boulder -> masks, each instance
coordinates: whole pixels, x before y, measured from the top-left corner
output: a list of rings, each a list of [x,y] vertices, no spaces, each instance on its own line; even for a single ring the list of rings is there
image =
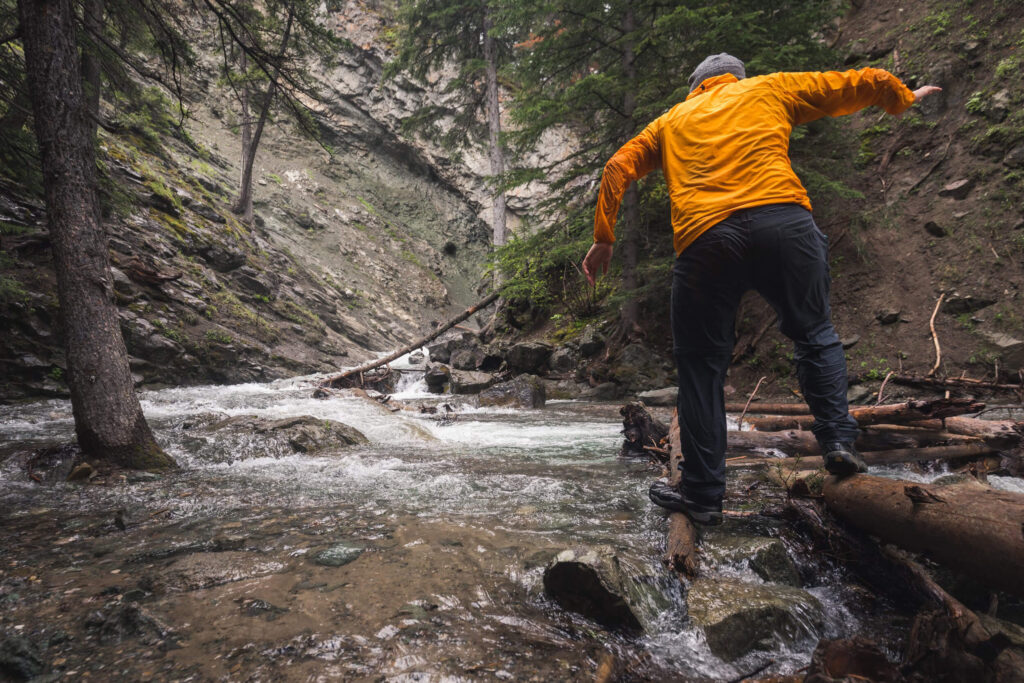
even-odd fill
[[[430,345],[427,348],[430,360],[440,363],[446,363],[450,361],[451,355],[450,340],[443,341],[440,341]]]
[[[548,362],[551,370],[556,373],[568,373],[573,371],[577,364],[575,355],[572,350],[566,347],[559,347],[553,351]]]
[[[886,308],[879,311],[876,315],[876,319],[883,325],[887,325],[895,323],[899,321],[901,312],[898,308]]]
[[[1003,158],[1003,163],[1008,166],[1015,168],[1019,168],[1024,167],[1024,145],[1017,145],[1008,151]]]
[[[798,587],[802,585],[797,567],[787,553],[784,543],[780,539],[760,536],[743,536],[719,534],[708,534],[704,547],[709,556],[718,563],[741,565],[745,564],[760,577],[767,582]]]
[[[520,342],[510,348],[506,356],[506,360],[509,366],[514,372],[535,374],[546,369],[548,360],[554,351],[550,345],[542,342]]]
[[[339,543],[328,548],[315,555],[314,560],[319,565],[334,567],[340,567],[350,563],[359,557],[363,553],[364,547],[345,543]]]
[[[451,378],[451,371],[447,366],[438,364],[430,366],[426,371],[424,377],[428,390],[432,393],[444,393]]]
[[[647,391],[639,393],[637,397],[641,402],[648,406],[675,406],[677,401],[678,393],[678,387],[672,386],[665,388]]]
[[[493,386],[483,391],[479,396],[479,406],[499,406],[530,408],[540,408],[544,406],[546,399],[545,387],[540,378],[534,375],[523,374],[511,380]]]
[[[486,389],[494,384],[495,380],[494,376],[487,373],[461,370],[456,370],[451,372],[450,381],[451,393],[456,394],[476,394]]]
[[[242,434],[258,434],[271,446],[278,446],[280,451],[285,452],[313,454],[343,446],[366,444],[369,440],[356,429],[335,421],[311,416],[302,416],[273,420],[254,416],[240,415],[201,426],[206,431],[216,431],[227,430]]]
[[[615,382],[610,381],[601,383],[596,386],[582,392],[580,397],[588,400],[605,401],[618,400],[623,396],[624,392],[622,387]]]
[[[606,343],[605,337],[592,327],[586,327],[579,340],[579,352],[584,357],[590,357],[596,354],[604,348]]]
[[[475,370],[480,367],[485,355],[484,351],[478,347],[471,347],[469,348],[461,348],[452,352],[450,358],[450,365],[457,370]]]
[[[644,576],[630,563],[622,559],[609,547],[600,546],[591,548],[568,549],[559,553],[546,568],[543,577],[544,592],[565,609],[578,613],[608,628],[638,633],[652,626],[659,613],[669,607],[669,601],[657,586],[653,578]]]
[[[1001,332],[985,331],[981,332],[988,342],[995,346],[1006,368],[1013,370],[1024,369],[1024,341]]]
[[[949,197],[958,200],[962,200],[967,197],[974,185],[974,179],[966,178],[954,181],[946,185],[938,193],[940,197]]]
[[[664,387],[669,381],[669,375],[666,369],[666,359],[641,343],[632,343],[623,348],[616,359],[611,369],[611,379],[622,385],[628,392],[636,392]]]
[[[732,661],[754,650],[774,651],[808,637],[813,637],[822,624],[822,606],[814,596],[800,589],[773,585],[757,585],[720,577],[696,579],[691,586],[687,598],[689,616],[704,632],[709,647],[713,654],[726,661]]]
[[[972,313],[995,303],[995,299],[967,294],[965,295],[958,292],[953,292],[945,299],[941,309],[943,313],[954,315],[959,315],[965,313]]]

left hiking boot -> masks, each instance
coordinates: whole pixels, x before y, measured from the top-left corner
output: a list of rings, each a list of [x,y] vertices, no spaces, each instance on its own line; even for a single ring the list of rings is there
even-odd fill
[[[857,473],[867,472],[868,467],[851,442],[830,442],[823,445],[822,449],[825,468],[829,473],[842,477]]]
[[[723,520],[721,500],[716,504],[703,504],[688,498],[685,493],[658,479],[649,487],[649,497],[653,503],[669,510],[685,514],[695,523],[712,526],[721,524]]]

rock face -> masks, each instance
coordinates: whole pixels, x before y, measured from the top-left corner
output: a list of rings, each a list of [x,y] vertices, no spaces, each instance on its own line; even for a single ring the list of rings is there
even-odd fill
[[[788,587],[750,584],[717,577],[713,579],[705,578],[694,581],[687,596],[689,616],[703,630],[710,649],[717,656],[726,661],[731,661],[753,650],[772,650],[778,642],[789,643],[814,635],[822,624],[822,607],[815,597],[802,590]]]
[[[521,375],[511,380],[495,385],[483,391],[479,396],[479,406],[501,407],[542,408],[546,401],[546,390],[542,381],[536,375]]]
[[[609,628],[640,633],[667,604],[667,600],[656,587],[642,580],[623,563],[611,548],[596,547],[561,551],[546,569],[543,578],[545,593],[566,609],[579,613]]]

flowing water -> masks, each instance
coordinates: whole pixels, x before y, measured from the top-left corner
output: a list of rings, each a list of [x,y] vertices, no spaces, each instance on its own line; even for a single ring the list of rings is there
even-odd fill
[[[75,676],[210,680],[491,680],[588,680],[605,659],[635,678],[729,680],[769,663],[768,672],[793,672],[806,664],[818,638],[895,629],[892,614],[818,558],[797,558],[824,610],[823,623],[807,623],[804,637],[778,641],[727,664],[711,653],[701,631],[688,621],[682,587],[662,565],[666,516],[647,501],[646,488],[659,472],[648,463],[618,459],[621,425],[617,405],[551,401],[543,410],[481,409],[451,402],[455,418],[448,418],[443,403],[410,373],[387,405],[350,394],[322,400],[311,398],[315,377],[264,384],[175,388],[142,393],[142,406],[159,440],[184,469],[161,477],[111,475],[98,484],[36,483],[26,474],[24,457],[7,455],[74,437],[69,403],[52,401],[0,408],[0,513],[8,542],[0,552],[0,627],[41,642],[49,670]],[[542,569],[560,549],[609,545],[639,579],[656,589],[658,616],[643,637],[630,638],[563,610],[543,594]],[[258,433],[189,430],[181,426],[211,413],[276,418],[307,415],[344,423],[361,431],[371,443],[309,456],[271,445]],[[728,520],[724,532],[787,536],[779,522],[754,517]],[[763,584],[743,561],[708,561],[710,575]],[[342,543],[357,559],[341,566],[324,566],[316,558]],[[750,482],[733,478],[728,497],[739,497]],[[418,405],[441,405],[438,415],[420,413]],[[125,605],[141,606],[144,619]]]

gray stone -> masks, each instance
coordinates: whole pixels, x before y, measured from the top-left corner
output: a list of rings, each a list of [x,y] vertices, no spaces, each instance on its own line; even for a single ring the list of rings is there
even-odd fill
[[[215,270],[219,272],[230,272],[240,267],[246,263],[247,258],[245,253],[235,248],[219,244],[214,244],[200,248],[199,255]]]
[[[840,342],[844,350],[851,348],[857,344],[860,340],[860,335],[852,335],[851,336],[842,338]]]
[[[960,294],[959,292],[952,292],[945,300],[941,309],[943,313],[954,315],[958,315],[966,313],[972,313],[995,303],[995,299],[987,297]]]
[[[710,557],[720,563],[745,564],[766,582],[798,587],[802,585],[797,567],[787,553],[784,543],[780,539],[757,536],[738,536],[718,533],[713,535],[709,534],[705,540],[704,546]]]
[[[408,363],[411,365],[422,365],[425,361],[425,357],[422,351],[415,351],[408,355]]]
[[[611,369],[611,379],[622,385],[628,392],[636,392],[660,388],[669,383],[669,376],[666,370],[666,359],[641,343],[632,343],[623,348],[617,356]]]
[[[545,369],[553,350],[550,345],[542,342],[521,342],[512,346],[507,353],[506,360],[509,366],[514,372],[535,374]]]
[[[477,394],[494,384],[495,380],[494,376],[487,373],[471,371],[456,370],[451,373],[450,381],[451,393],[456,394]]]
[[[542,408],[546,401],[546,393],[544,385],[536,375],[523,374],[509,381],[495,385],[483,391],[479,396],[479,406],[502,406],[528,408]]]
[[[893,324],[899,321],[901,312],[899,309],[891,308],[887,308],[880,311],[876,314],[876,319],[883,325]]]
[[[934,236],[939,237],[944,237],[949,234],[947,229],[934,221],[927,221],[924,226],[925,231]]]
[[[606,627],[636,633],[651,627],[659,612],[667,608],[670,601],[659,591],[653,578],[643,576],[639,570],[608,547],[599,546],[591,548],[568,549],[559,553],[544,571],[543,582],[545,593],[564,608],[594,620]]]
[[[273,274],[268,271],[257,270],[251,266],[241,266],[233,275],[236,282],[249,293],[266,297],[270,299],[275,299],[278,285],[277,279]]]
[[[313,560],[318,564],[325,566],[336,567],[340,567],[350,563],[357,559],[364,551],[363,547],[345,543],[340,543],[318,553]]]
[[[590,357],[596,354],[604,348],[606,343],[604,336],[592,327],[586,327],[579,340],[579,351],[583,357]]]
[[[862,384],[858,384],[849,387],[847,394],[848,403],[860,403],[873,396],[874,392],[868,387]]]
[[[1013,168],[1019,168],[1024,167],[1024,145],[1017,145],[1008,151],[1003,158],[1003,162],[1004,164]]]
[[[446,387],[449,383],[451,378],[451,371],[446,365],[432,365],[426,370],[424,378],[428,389],[431,393],[444,393]]]
[[[957,200],[961,200],[967,197],[974,185],[974,179],[966,178],[954,181],[946,185],[938,193],[940,197],[949,197]]]
[[[347,425],[331,420],[309,416],[301,416],[274,420],[248,415],[239,415],[204,426],[205,431],[218,431],[225,430],[242,434],[259,434],[262,439],[271,441],[295,453],[315,454],[345,446],[367,444],[368,440],[361,432]]]
[[[622,386],[614,382],[609,381],[599,384],[581,393],[581,398],[600,401],[605,400],[616,400],[622,397],[624,393]]]
[[[453,351],[450,358],[450,363],[453,368],[457,370],[476,370],[480,365],[485,354],[482,349],[476,347],[471,348],[463,348]]]
[[[450,361],[451,355],[450,343],[447,339],[446,341],[440,341],[428,346],[427,350],[431,361],[442,363],[446,363]]]
[[[782,645],[790,645],[802,639],[814,636],[822,624],[822,607],[816,598],[805,591],[790,587],[749,584],[734,580],[718,577],[696,579],[687,594],[688,613],[693,622],[703,630],[710,650],[724,661],[732,661],[754,650],[775,651]]]
[[[558,373],[567,373],[572,371],[576,366],[576,362],[575,355],[572,350],[566,347],[559,347],[553,351],[549,360],[549,365],[552,371]]]
[[[1012,370],[1024,369],[1024,341],[1004,333],[991,331],[982,331],[982,334],[988,342],[995,346],[1006,368]]]
[[[672,386],[654,390],[646,391],[638,394],[637,397],[643,404],[650,406],[675,406],[678,396],[678,387]]]

